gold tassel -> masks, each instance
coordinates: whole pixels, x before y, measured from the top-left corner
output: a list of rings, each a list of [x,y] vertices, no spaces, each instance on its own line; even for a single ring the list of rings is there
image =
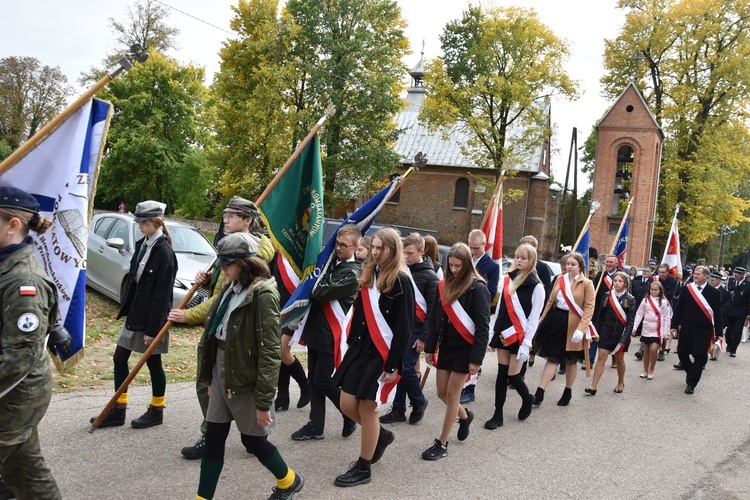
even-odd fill
[[[62,362],[57,355],[49,355],[59,374],[65,375],[67,371],[78,363],[84,356],[85,347],[82,347],[81,349],[68,359]]]

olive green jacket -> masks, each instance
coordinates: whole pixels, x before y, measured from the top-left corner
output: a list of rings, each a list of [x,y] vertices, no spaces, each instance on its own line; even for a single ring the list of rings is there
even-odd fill
[[[53,326],[58,314],[56,290],[33,254],[33,245],[28,245],[16,251],[0,263],[0,305],[2,312],[0,319],[0,394],[13,387],[0,401],[0,446],[15,444],[28,440],[34,428],[41,419],[51,396],[50,362],[44,348],[48,330]],[[25,290],[21,296],[22,285]]]
[[[275,279],[257,279],[252,283],[245,299],[230,313],[225,343],[225,383],[228,399],[237,394],[254,392],[256,409],[263,411],[270,410],[276,393],[281,357],[281,334],[279,308],[279,296]],[[220,303],[217,299],[206,317],[205,329],[200,342],[206,347],[199,351],[198,370],[198,380],[211,382],[213,366],[216,358],[216,341],[207,337],[210,325]]]

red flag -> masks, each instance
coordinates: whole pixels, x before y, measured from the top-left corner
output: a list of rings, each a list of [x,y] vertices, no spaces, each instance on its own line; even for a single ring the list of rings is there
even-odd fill
[[[677,212],[676,212],[672,223],[664,256],[661,263],[669,265],[669,274],[676,278],[678,273],[682,274],[682,267],[680,255],[680,251],[679,234],[677,224]]]
[[[492,199],[487,209],[488,213],[484,224],[481,229],[485,236],[487,241],[486,250],[494,261],[502,258],[503,238],[502,190],[502,179],[500,185]]]

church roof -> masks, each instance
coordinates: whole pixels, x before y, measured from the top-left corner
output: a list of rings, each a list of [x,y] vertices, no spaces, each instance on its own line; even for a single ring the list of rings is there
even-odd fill
[[[596,124],[597,130],[607,118],[615,107],[616,107],[628,91],[632,88],[643,107],[647,112],[654,126],[659,129],[662,140],[664,137],[664,133],[656,118],[651,111],[642,94],[633,81],[631,82],[615,100],[613,104]]]

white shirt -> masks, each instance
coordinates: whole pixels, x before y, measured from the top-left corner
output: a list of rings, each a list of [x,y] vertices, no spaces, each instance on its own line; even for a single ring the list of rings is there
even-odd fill
[[[140,261],[137,269],[135,278],[135,282],[139,281],[141,277],[146,264],[150,256],[151,251],[155,243],[163,234],[161,227],[149,238],[145,238],[143,245],[147,246],[143,257]]]
[[[561,290],[556,294],[555,304],[556,308],[563,310],[569,311],[569,307],[565,299],[562,294]],[[574,282],[579,279],[580,274],[578,274],[570,281],[570,285]],[[568,277],[568,273],[564,274],[562,279],[566,279]]]

